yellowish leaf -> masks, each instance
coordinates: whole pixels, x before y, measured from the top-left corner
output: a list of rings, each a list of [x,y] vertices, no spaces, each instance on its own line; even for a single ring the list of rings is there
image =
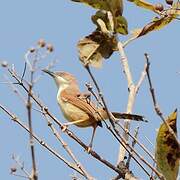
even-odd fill
[[[146,1],[142,0],[127,0],[131,2],[132,2],[138,6],[152,11],[156,12],[154,5]]]
[[[157,169],[163,174],[166,179],[167,180],[176,180],[178,173],[179,167],[180,149],[179,145],[174,136],[170,133],[168,128],[166,124],[164,122],[160,127],[157,135],[156,142],[156,148],[155,157],[157,161]],[[177,134],[177,129],[176,125],[177,115],[177,110],[175,110],[166,120],[167,124],[171,127],[175,134],[176,136]]]

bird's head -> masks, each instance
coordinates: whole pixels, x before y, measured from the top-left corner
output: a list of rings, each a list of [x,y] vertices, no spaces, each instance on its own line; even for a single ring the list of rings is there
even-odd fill
[[[53,72],[46,69],[45,69],[42,71],[50,75],[55,80],[56,84],[58,87],[58,88],[60,87],[64,87],[64,88],[74,84],[77,84],[76,78],[71,74],[70,73],[61,71]]]

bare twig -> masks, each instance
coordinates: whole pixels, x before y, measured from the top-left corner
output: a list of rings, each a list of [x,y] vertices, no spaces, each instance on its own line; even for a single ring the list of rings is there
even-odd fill
[[[34,134],[32,134],[33,138],[42,146],[47,149],[50,153],[59,159],[69,167],[73,169],[82,175],[83,175],[83,171],[82,173],[77,166],[69,162],[61,156],[46,143],[36,135]],[[21,121],[18,117],[13,114],[2,105],[0,103],[0,108],[9,116],[12,121],[17,123],[19,125],[25,130],[29,133],[30,133],[30,131]]]
[[[133,157],[129,154],[129,155],[126,162],[126,167],[129,168],[131,158]],[[138,126],[135,130],[134,135],[134,136],[137,140],[138,133],[139,131],[139,127]],[[135,139],[133,139],[132,144],[132,148],[134,148],[136,143],[137,143]]]
[[[124,128],[120,123],[116,122],[116,123],[123,131],[127,131],[125,132],[134,140],[132,141],[136,141],[136,142],[144,151],[145,152],[146,152],[148,156],[149,154],[150,159],[151,158],[155,163],[156,161],[154,157],[147,149],[143,144],[139,142],[137,138],[132,135],[131,134],[130,132],[125,130]]]
[[[90,83],[86,83],[86,87],[87,87],[89,92],[94,96],[97,102],[97,103],[103,107],[103,105],[100,99],[93,90],[93,89]]]
[[[6,76],[4,76],[7,82],[6,82],[10,87],[15,94],[19,97],[24,104],[25,106],[26,102],[26,99],[25,98],[18,90],[15,86],[13,82],[10,82],[9,78]]]
[[[16,155],[12,155],[12,159],[13,159],[20,169],[25,175],[24,177],[25,177],[29,179],[30,179],[30,175],[26,169],[24,168],[24,164],[20,162],[18,158],[16,157],[14,156]],[[11,174],[16,175],[14,173]]]
[[[28,124],[30,133],[29,134],[29,140],[31,152],[32,166],[32,180],[38,180],[38,177],[36,165],[35,150],[33,136],[32,119],[32,108],[31,95],[34,83],[33,84],[33,79],[35,70],[35,66],[36,66],[37,59],[34,59],[31,67],[33,68],[31,69],[30,70],[30,83],[28,83],[29,87],[28,88],[28,97],[26,106],[28,115]],[[23,81],[24,73],[25,75],[26,65],[26,61],[25,64],[23,75],[21,79],[21,83]]]
[[[180,149],[180,144],[178,140],[176,135],[175,134],[173,130],[166,121],[164,117],[163,118],[163,114],[162,111],[161,111],[159,106],[158,106],[156,98],[154,89],[152,85],[151,77],[150,76],[150,72],[149,70],[150,66],[149,57],[147,53],[145,53],[145,57],[147,62],[147,66],[146,70],[149,84],[151,94],[153,102],[154,108],[156,113],[167,127],[169,131],[173,136],[177,143]]]
[[[54,135],[57,139],[62,145],[65,150],[72,159],[76,165],[84,175],[86,178],[90,180],[91,179],[93,179],[92,176],[89,175],[85,169],[77,159],[70,148],[69,147],[67,143],[65,143],[61,136],[60,136],[58,132],[55,128],[52,123],[47,116],[46,113],[43,113],[44,116],[47,121],[48,125],[53,133]]]
[[[27,63],[25,61],[24,68],[21,78],[21,83],[23,80],[26,72],[27,64]]]
[[[144,69],[137,85],[135,85],[133,81],[132,76],[128,62],[126,55],[123,48],[123,45],[119,40],[118,45],[118,49],[121,56],[121,63],[123,67],[123,70],[127,79],[128,88],[129,92],[128,102],[126,111],[128,112],[126,113],[132,113],[133,105],[134,107],[135,98],[139,88],[142,83],[144,79],[146,74],[145,69]],[[126,153],[126,149],[125,151],[124,147],[120,146],[120,148],[118,158],[118,164],[121,161],[123,161]],[[124,128],[129,131],[130,127],[130,122],[128,121],[127,120],[124,124]],[[129,137],[127,133],[124,133],[123,136],[126,140],[127,142],[129,138]],[[146,65],[145,66],[146,68]]]

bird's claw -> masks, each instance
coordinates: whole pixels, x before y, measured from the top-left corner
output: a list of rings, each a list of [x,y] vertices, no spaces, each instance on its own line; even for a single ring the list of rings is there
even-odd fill
[[[61,129],[63,133],[64,132],[65,132],[68,126],[66,125],[62,125]]]

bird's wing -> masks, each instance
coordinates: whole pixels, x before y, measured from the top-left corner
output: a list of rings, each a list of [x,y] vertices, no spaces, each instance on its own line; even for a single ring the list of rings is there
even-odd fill
[[[61,94],[63,98],[61,99],[64,101],[70,103],[75,106],[79,108],[84,111],[91,116],[95,118],[94,119],[98,121],[98,120],[103,119],[101,116],[101,115],[95,106],[92,102],[89,102],[89,101],[85,95],[81,93],[77,93],[71,94],[67,93],[65,89]]]

